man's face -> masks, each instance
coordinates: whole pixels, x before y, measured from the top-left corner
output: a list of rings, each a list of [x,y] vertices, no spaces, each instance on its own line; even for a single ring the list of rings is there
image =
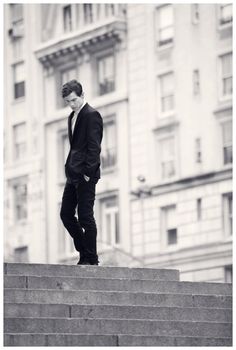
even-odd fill
[[[77,96],[75,92],[72,92],[72,93],[65,97],[64,99],[68,105],[69,105],[72,110],[76,112],[77,111],[79,110],[82,105],[84,100],[83,95],[81,96]]]

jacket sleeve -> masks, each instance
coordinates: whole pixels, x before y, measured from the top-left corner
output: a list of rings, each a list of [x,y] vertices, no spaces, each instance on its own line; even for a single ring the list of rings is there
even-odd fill
[[[87,153],[86,157],[85,164],[84,174],[90,177],[94,177],[92,176],[95,175],[96,171],[100,165],[100,160],[101,144],[103,133],[103,121],[101,116],[98,111],[90,114],[88,118],[87,139]]]

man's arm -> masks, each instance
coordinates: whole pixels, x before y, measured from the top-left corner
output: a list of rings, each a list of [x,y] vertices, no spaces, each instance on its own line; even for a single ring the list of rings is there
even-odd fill
[[[101,144],[103,133],[103,121],[101,115],[97,112],[95,112],[88,116],[87,142],[87,154],[85,162],[86,163],[84,173],[84,175],[90,178],[94,175],[96,171],[100,164],[99,160],[99,156],[101,151]]]

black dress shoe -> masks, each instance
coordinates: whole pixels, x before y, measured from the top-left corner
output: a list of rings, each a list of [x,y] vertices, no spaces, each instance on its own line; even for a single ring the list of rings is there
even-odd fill
[[[97,265],[100,263],[98,262],[91,262],[87,260],[81,260],[83,261],[79,260],[80,261],[76,264],[79,265]]]

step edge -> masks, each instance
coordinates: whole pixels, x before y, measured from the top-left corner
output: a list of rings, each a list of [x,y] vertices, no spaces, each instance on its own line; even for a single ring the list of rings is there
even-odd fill
[[[140,294],[151,295],[149,294],[156,295],[175,295],[196,296],[201,296],[214,297],[212,296],[221,297],[228,297],[232,298],[233,296],[232,295],[222,294],[213,294],[183,293],[171,293],[163,292],[159,293],[147,292],[137,292],[124,290],[120,291],[114,290],[100,290],[80,289],[65,289],[67,290],[61,289],[45,289],[41,288],[37,289],[33,288],[34,289],[28,288],[17,288],[13,287],[15,288],[4,288],[4,291],[14,290],[21,291],[34,291],[61,292],[72,293],[80,291],[81,292],[102,293],[110,293],[115,294],[113,293],[124,294],[122,293],[129,294]]]
[[[98,266],[92,265],[94,266],[86,265],[80,266],[76,265],[56,264],[52,264],[32,263],[16,263],[4,262],[4,265],[9,266],[30,266],[34,267],[34,266],[38,267],[49,266],[53,268],[58,267],[65,267],[72,268],[70,267],[78,268],[87,269],[85,268],[92,269],[124,269],[129,271],[131,270],[138,271],[142,270],[155,271],[171,271],[179,272],[179,270],[178,269],[160,268],[140,267],[131,267],[111,266],[101,266],[103,265]]]
[[[144,335],[140,335],[112,334],[103,334],[83,333],[16,333],[10,332],[12,333],[4,333],[4,335],[41,335],[43,336],[52,335],[54,336],[60,334],[58,335],[62,335],[75,336],[73,335],[84,336],[117,336],[121,337],[125,336],[134,337],[143,337],[158,338],[162,337],[163,338],[197,338],[216,339],[225,339],[230,340],[233,338],[231,337],[215,337],[199,336],[201,337],[195,336],[171,336],[173,335],[167,336],[162,335],[158,336]]]
[[[86,280],[109,281],[107,280],[118,281],[139,282],[139,281],[152,282],[174,283],[179,284],[196,286],[195,285],[203,284],[205,288],[205,286],[213,287],[220,286],[232,287],[232,283],[228,283],[200,282],[184,281],[174,280],[169,280],[157,279],[149,278],[131,279],[127,277],[117,278],[109,278],[101,277],[101,278],[89,276],[81,277],[83,276],[50,276],[46,275],[41,276],[35,275],[26,275],[11,274],[9,275],[5,275],[4,278],[7,277],[25,277],[42,279],[45,278],[50,279],[55,278],[79,280],[85,279]]]
[[[150,309],[158,309],[162,308],[167,309],[191,309],[195,311],[196,311],[196,307],[191,307],[185,306],[187,307],[175,306],[162,306],[138,305],[134,305],[118,304],[120,305],[112,304],[88,304],[90,305],[84,304],[70,304],[64,303],[66,304],[46,303],[36,303],[18,302],[20,303],[14,302],[5,302],[4,305],[32,305],[45,305],[52,306],[50,305],[57,306],[73,306],[84,307],[115,307],[128,308],[126,307],[138,308],[140,307]],[[221,308],[215,308],[218,310],[225,310],[232,311],[232,308],[223,307]],[[206,307],[198,307],[199,310],[212,310],[212,308]]]
[[[182,320],[170,320],[142,319],[130,318],[123,320],[125,319],[115,318],[104,318],[76,317],[66,317],[62,318],[54,317],[5,317],[4,320],[22,320],[20,319],[29,320],[40,320],[44,319],[51,320],[76,320],[97,321],[109,321],[109,322],[113,321],[117,322],[120,321],[124,322],[125,321],[135,321],[148,323],[153,323],[158,322],[167,323],[171,322],[185,324],[189,323],[194,324],[211,324],[209,325],[215,324],[219,325],[220,324],[228,325],[232,325],[232,322],[224,322],[206,321],[202,321]]]

